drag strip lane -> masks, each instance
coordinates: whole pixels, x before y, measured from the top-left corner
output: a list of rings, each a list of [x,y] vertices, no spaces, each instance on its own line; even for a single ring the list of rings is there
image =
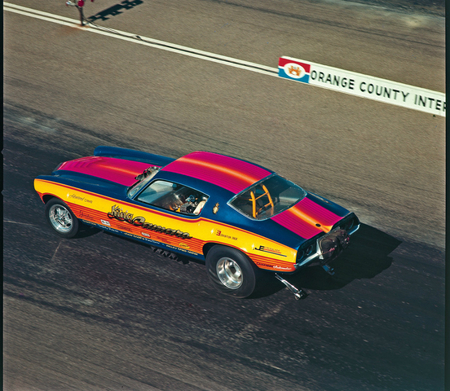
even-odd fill
[[[271,76],[278,76],[278,69],[254,63],[212,53],[191,48],[135,34],[118,30],[105,28],[93,23],[89,23],[89,26],[80,26],[77,20],[21,6],[6,2],[4,2],[4,10],[26,16],[74,28],[88,32],[102,35],[167,51],[217,63]]]
[[[103,388],[214,390],[261,390],[290,389],[316,391],[376,389],[394,389],[408,391],[412,389],[440,390],[442,377],[443,299],[441,295],[443,283],[442,253],[434,248],[401,241],[366,225],[359,230],[346,254],[335,263],[336,278],[331,281],[318,265],[289,278],[292,283],[308,290],[308,299],[298,301],[274,279],[261,297],[251,300],[234,300],[220,295],[208,282],[204,266],[195,262],[179,263],[152,252],[145,246],[99,232],[74,240],[60,239],[45,223],[42,203],[30,185],[36,174],[49,171],[69,153],[58,147],[82,138],[75,125],[66,124],[50,139],[46,133],[34,131],[36,124],[53,122],[52,118],[5,104],[5,200],[4,265],[6,388],[72,389]],[[71,152],[77,156],[108,139],[86,139],[76,144]],[[25,118],[35,119],[26,124],[20,119]]]

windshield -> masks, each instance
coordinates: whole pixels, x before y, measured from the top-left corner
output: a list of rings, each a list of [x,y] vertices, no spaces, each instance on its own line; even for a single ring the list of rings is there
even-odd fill
[[[136,177],[136,179],[140,182],[138,182],[129,188],[128,192],[128,197],[131,198],[136,194],[157,174],[160,169],[160,167],[155,166],[147,169],[141,174]]]
[[[274,174],[253,185],[232,198],[229,204],[234,208],[248,217],[257,220],[263,220],[272,217],[289,208],[301,200],[306,196],[306,192],[301,188],[295,184],[275,174]]]

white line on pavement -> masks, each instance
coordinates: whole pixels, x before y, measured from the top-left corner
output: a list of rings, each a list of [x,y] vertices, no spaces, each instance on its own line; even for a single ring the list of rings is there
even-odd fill
[[[78,29],[89,32],[107,36],[155,48],[209,61],[218,63],[263,74],[271,76],[278,76],[278,69],[217,54],[199,50],[139,35],[114,29],[109,29],[93,24],[82,27],[77,20],[13,4],[8,2],[4,2],[4,10],[15,13]]]

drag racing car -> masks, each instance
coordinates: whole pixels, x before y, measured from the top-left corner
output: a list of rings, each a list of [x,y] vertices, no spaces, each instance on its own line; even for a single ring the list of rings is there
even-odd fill
[[[143,242],[166,255],[182,254],[205,262],[207,273],[214,286],[224,293],[235,297],[244,298],[250,296],[262,282],[261,275],[270,272],[299,298],[304,297],[304,292],[291,285],[282,275],[294,273],[311,264],[320,264],[327,273],[334,274],[330,263],[348,246],[350,236],[359,228],[360,222],[355,214],[329,200],[309,192],[267,168],[233,157],[209,152],[197,151],[176,159],[123,148],[101,146],[96,148],[93,155],[61,163],[51,174],[38,176],[34,182],[35,189],[45,204],[46,218],[56,233],[65,238],[75,237],[84,223],[110,232]]]

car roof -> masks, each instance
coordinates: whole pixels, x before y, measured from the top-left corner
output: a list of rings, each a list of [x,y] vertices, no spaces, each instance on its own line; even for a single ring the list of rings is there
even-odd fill
[[[211,152],[197,151],[184,156],[174,161],[163,167],[161,171],[166,172],[170,172],[183,175],[201,180],[213,184],[236,194],[273,173],[274,172],[258,165],[236,158]]]

